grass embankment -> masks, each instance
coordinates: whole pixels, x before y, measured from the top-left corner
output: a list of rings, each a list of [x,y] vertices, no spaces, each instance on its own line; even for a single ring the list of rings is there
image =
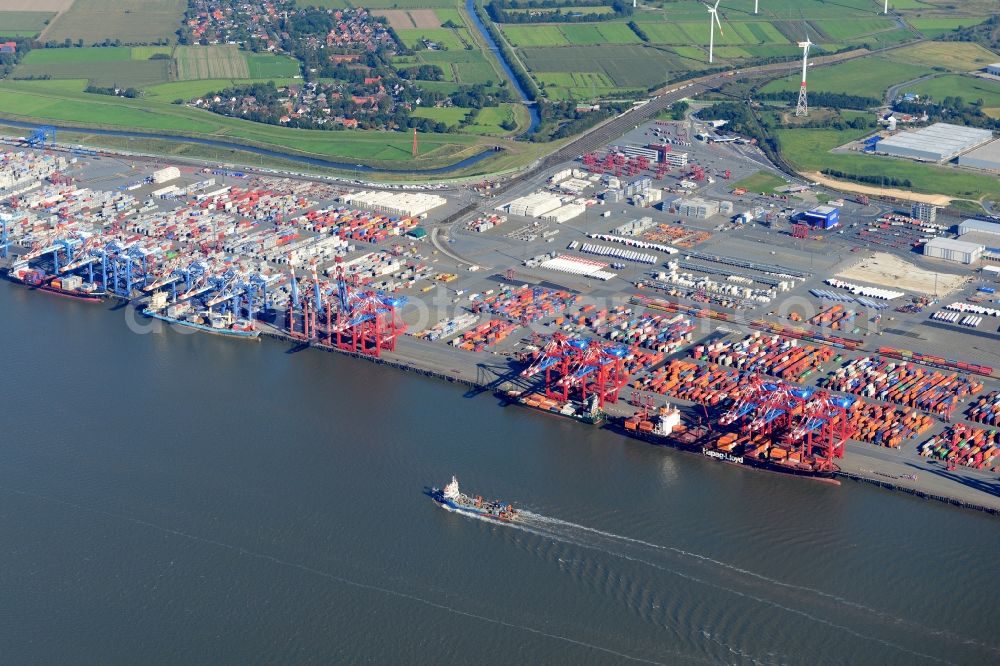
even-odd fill
[[[152,139],[129,139],[90,133],[85,130],[59,130],[59,142],[66,144],[81,144],[89,147],[216,164],[230,164],[250,168],[275,169],[307,174],[355,178],[390,183],[396,182],[453,181],[478,180],[486,176],[493,177],[522,170],[526,164],[542,156],[549,145],[530,143],[516,144],[492,157],[465,168],[430,178],[419,171],[408,173],[369,171],[327,168],[306,164],[293,160],[259,155],[252,152],[206,146],[194,143]],[[0,119],[0,134],[12,136],[27,136],[29,130],[5,125]]]
[[[411,157],[411,136],[404,132],[383,132],[300,130],[262,124],[220,116],[209,112],[151,99],[133,100],[80,92],[83,81],[11,81],[0,84],[0,116],[21,120],[58,123],[71,126],[142,131],[221,139],[282,151],[337,160],[359,161],[374,166],[423,169],[447,165],[477,153],[497,141],[464,134],[426,134],[419,136],[420,156]]]

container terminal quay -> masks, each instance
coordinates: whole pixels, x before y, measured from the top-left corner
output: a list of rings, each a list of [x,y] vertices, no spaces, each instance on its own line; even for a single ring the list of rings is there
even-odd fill
[[[635,446],[664,445],[663,456],[692,454],[742,473],[775,472],[803,477],[798,483],[838,484],[849,478],[993,513],[1000,512],[1000,305],[996,300],[1000,262],[1000,223],[965,219],[931,207],[858,197],[837,200],[811,184],[795,182],[754,192],[754,176],[780,178],[757,148],[691,118],[644,123],[612,143],[496,189],[492,184],[383,187],[352,181],[143,161],[36,140],[8,137],[0,147],[0,251],[9,289],[29,289],[39,298],[65,298],[67,307],[121,307],[142,329],[228,336],[233,344],[280,343],[343,353],[461,383],[473,394],[490,392],[510,409],[533,409],[540,418],[569,418],[639,440]]]

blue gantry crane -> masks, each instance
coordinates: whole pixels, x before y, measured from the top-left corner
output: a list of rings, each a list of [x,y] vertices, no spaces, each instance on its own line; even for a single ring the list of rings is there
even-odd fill
[[[56,128],[52,126],[40,126],[34,129],[29,136],[23,139],[24,144],[28,146],[42,149],[54,147],[56,140]]]

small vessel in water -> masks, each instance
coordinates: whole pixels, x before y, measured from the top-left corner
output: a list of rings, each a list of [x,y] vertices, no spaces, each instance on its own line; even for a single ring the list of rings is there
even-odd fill
[[[461,492],[457,478],[453,476],[450,482],[445,486],[443,490],[435,488],[430,493],[431,497],[446,510],[466,513],[504,522],[511,522],[517,520],[518,514],[510,504],[495,500],[485,500],[480,496],[471,497]]]

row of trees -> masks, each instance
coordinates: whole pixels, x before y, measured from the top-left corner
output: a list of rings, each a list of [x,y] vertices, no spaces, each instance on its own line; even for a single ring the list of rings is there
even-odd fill
[[[940,102],[919,102],[897,101],[893,107],[896,111],[917,115],[926,114],[930,122],[946,122],[954,124],[977,127],[985,129],[1000,130],[1000,121],[985,114],[982,109],[983,103],[982,98],[968,105],[961,97],[953,96],[944,97]]]
[[[609,3],[601,1],[567,2],[563,0],[532,0],[528,2],[518,2],[518,0],[492,0],[487,8],[490,16],[498,23],[512,23],[516,24],[557,22],[562,23],[578,23],[606,21],[630,16],[635,12],[631,4],[622,0],[613,0]],[[612,11],[606,12],[580,12],[579,8],[607,7]]]
[[[836,178],[860,183],[867,184],[891,187],[912,187],[912,181],[907,178],[902,179],[894,177],[888,177],[884,175],[868,175],[845,172],[834,169],[825,168],[820,172],[826,175]]]
[[[758,140],[757,144],[772,162],[788,171],[790,168],[780,155],[780,143],[777,137],[772,134],[770,120],[765,117],[760,118],[746,102],[719,102],[699,112],[699,116],[703,117],[728,121],[728,128],[735,133]]]
[[[596,111],[589,110],[578,111],[576,102],[568,101],[552,102],[541,100],[536,104],[541,122],[536,132],[529,137],[532,142],[544,142],[568,137],[579,133],[595,125],[604,120],[620,113],[631,106],[631,102],[615,102],[602,105],[600,110]]]
[[[15,53],[0,53],[0,79],[5,78],[11,73],[27,52],[31,50],[32,40],[20,37],[11,40],[9,39],[4,41],[14,41],[16,45]]]
[[[142,93],[139,89],[132,87],[121,88],[116,85],[108,87],[89,85],[85,89],[86,93],[125,97],[130,99],[139,97]]]
[[[881,100],[876,98],[851,94],[816,91],[808,93],[810,105],[829,108],[864,110],[881,105]],[[799,92],[787,90],[775,92],[759,93],[755,97],[760,100],[767,100],[784,101],[792,103],[797,102]]]
[[[1000,14],[995,14],[987,20],[977,25],[959,29],[942,35],[938,39],[942,41],[955,41],[976,42],[995,50],[1000,49]]]

